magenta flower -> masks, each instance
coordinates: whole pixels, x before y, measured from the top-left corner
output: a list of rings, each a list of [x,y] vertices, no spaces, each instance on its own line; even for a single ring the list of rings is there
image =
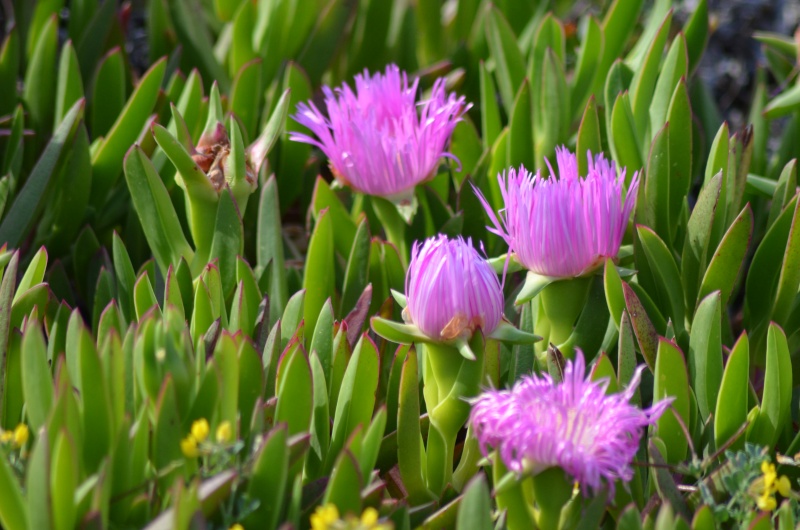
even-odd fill
[[[417,242],[413,248],[405,286],[407,304],[403,314],[406,322],[416,325],[425,336],[437,341],[447,341],[461,337],[468,338],[479,327],[485,335],[492,333],[502,320],[504,301],[502,290],[496,274],[491,267],[472,246],[471,240],[460,238],[449,240],[446,236],[440,235],[424,242],[421,246]]]
[[[293,118],[313,132],[317,139],[302,133],[292,132],[289,139],[318,146],[329,159],[332,172],[339,181],[357,191],[398,201],[410,200],[416,185],[433,177],[440,159],[450,155],[445,148],[456,124],[468,108],[463,97],[445,93],[444,79],[439,79],[434,83],[430,99],[416,103],[418,79],[409,85],[407,75],[395,65],[388,65],[384,75],[377,73],[371,77],[368,71],[355,77],[356,89],[355,94],[346,83],[334,90],[324,87],[327,117],[312,103],[300,103]]]
[[[624,192],[625,168],[618,176],[614,162],[607,161],[601,153],[593,159],[591,153],[587,153],[589,165],[588,173],[584,179],[579,176],[576,156],[563,147],[556,151],[558,179],[549,163],[551,178],[543,178],[539,172],[532,176],[522,165],[518,171],[512,170],[497,176],[505,206],[499,219],[481,192],[476,191],[494,226],[488,229],[503,238],[520,263],[529,270],[541,275],[560,278],[580,276],[594,269],[606,259],[616,257],[631,213],[634,207],[639,183],[638,172],[634,174],[626,194]]]
[[[607,381],[593,381],[586,375],[583,354],[578,350],[574,362],[567,361],[563,382],[555,383],[549,375],[524,377],[509,391],[488,391],[475,400],[470,419],[483,453],[487,454],[490,447],[496,449],[507,468],[516,472],[530,471],[535,474],[550,467],[558,466],[579,482],[585,495],[592,489],[596,493],[605,483],[613,494],[615,480],[630,481],[633,476],[631,463],[638,449],[644,428],[654,423],[671,403],[672,399],[662,400],[644,411],[628,403],[639,383],[643,366],[638,368],[628,388],[621,393],[606,395]]]

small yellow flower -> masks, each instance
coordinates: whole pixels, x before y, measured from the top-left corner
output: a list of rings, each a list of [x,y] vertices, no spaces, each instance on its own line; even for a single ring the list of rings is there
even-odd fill
[[[9,430],[0,430],[0,443],[4,444],[12,441],[14,437],[14,432]]]
[[[361,518],[361,524],[365,527],[370,529],[374,527],[378,521],[379,515],[377,510],[371,507],[367,507],[363,512]]]
[[[29,438],[29,429],[27,425],[23,424],[19,424],[13,431],[13,437],[14,445],[18,448],[24,446],[27,442]]]
[[[244,528],[241,524],[237,523],[235,523],[228,529],[231,530],[244,530]]]
[[[763,494],[757,499],[757,505],[760,510],[769,512],[775,510],[777,506],[777,502],[774,496],[770,495],[766,489]]]
[[[186,457],[192,459],[199,457],[199,453],[197,441],[194,436],[190,434],[180,442],[181,450]]]
[[[317,507],[313,515],[312,514],[310,519],[312,530],[329,530],[330,526],[331,525],[339,520],[339,513],[337,507],[330,503],[326,505]]]
[[[202,418],[193,422],[191,428],[191,434],[195,439],[197,443],[203,442],[208,436],[210,429],[208,421],[204,418]]]
[[[232,438],[232,429],[231,425],[229,421],[224,421],[217,427],[216,434],[216,438],[217,442],[222,443],[229,442]]]

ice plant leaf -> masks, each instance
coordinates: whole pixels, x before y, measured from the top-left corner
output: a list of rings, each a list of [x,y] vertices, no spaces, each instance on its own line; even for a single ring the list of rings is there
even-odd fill
[[[17,103],[17,90],[20,54],[20,32],[17,26],[13,25],[7,32],[0,48],[0,93],[8,95],[0,100],[0,115],[5,115],[12,112]]]
[[[41,31],[37,37],[33,54],[29,54],[29,63],[25,71],[24,87],[22,97],[30,112],[31,121],[35,129],[42,134],[48,131],[53,118],[55,98],[56,95],[54,73],[57,61],[58,29],[58,17],[54,14],[47,19]]]
[[[326,209],[333,218],[336,229],[334,233],[334,242],[337,252],[343,256],[348,256],[353,247],[357,232],[358,227],[351,217],[339,198],[326,181],[319,175],[316,181],[312,198],[313,215],[315,219],[319,218],[321,212]]]
[[[701,299],[717,289],[721,292],[723,305],[727,305],[740,271],[744,263],[753,229],[753,216],[751,208],[748,203],[736,219],[731,224],[710,261],[700,286],[698,299]],[[795,272],[793,282],[795,291],[800,280],[800,276]]]
[[[684,329],[684,303],[680,277],[677,266],[666,244],[660,239],[656,233],[645,226],[637,225],[637,233],[646,257],[654,276],[656,288],[654,295],[659,304],[659,308],[664,315],[669,315],[677,329]]]
[[[67,113],[63,122],[58,126],[44,151],[28,177],[23,187],[17,194],[13,203],[0,224],[0,244],[5,243],[14,248],[25,238],[44,205],[44,200],[51,181],[54,177],[64,155],[64,148],[70,144],[78,128],[78,124],[82,118],[85,104],[85,100],[79,100]]]
[[[635,22],[638,17],[644,0],[615,0],[606,13],[602,23],[604,39],[602,58],[598,67],[599,72],[607,72],[615,60],[622,55],[623,50],[635,26]],[[595,83],[595,94],[598,95],[598,90],[605,80],[600,74]],[[613,103],[606,98],[603,102],[606,108],[610,108]]]
[[[516,94],[509,121],[509,128],[508,147],[509,151],[508,160],[509,165],[515,166],[522,165],[526,167],[536,167],[534,153],[534,134],[532,120],[532,99],[530,82],[525,78]]]
[[[287,423],[290,435],[307,432],[310,426],[313,408],[312,398],[313,388],[311,369],[304,349],[301,343],[295,340],[287,348],[282,354],[277,372],[277,407],[275,411],[275,420]]]
[[[92,162],[93,173],[91,202],[97,207],[103,206],[109,192],[116,182],[121,169],[125,151],[136,141],[155,106],[162,81],[165,73],[166,61],[162,59],[153,64],[142,78],[109,132],[98,149],[93,153]]]
[[[242,522],[249,527],[254,528],[264,528],[272,530],[276,528],[280,515],[279,507],[283,506],[288,487],[287,482],[289,463],[287,443],[287,430],[285,426],[280,425],[270,431],[263,443],[262,448],[256,457],[252,475],[247,487],[247,492],[250,497],[259,501],[264,509],[255,510]]]
[[[23,336],[22,347],[25,352],[22,361],[22,381],[27,413],[31,428],[37,431],[46,421],[53,403],[53,384],[47,358],[46,346],[40,328],[34,325],[27,327]]]
[[[67,111],[80,99],[84,96],[84,91],[79,69],[77,56],[71,41],[67,41],[62,49],[59,64],[55,111],[54,128],[63,121]]]
[[[181,258],[191,261],[193,252],[185,238],[176,213],[163,183],[149,160],[139,146],[134,146],[125,157],[125,175],[136,212],[141,220],[143,229],[158,264],[165,274],[169,265],[178,263]]]
[[[287,88],[281,95],[270,116],[263,130],[256,140],[248,148],[250,160],[257,175],[265,158],[285,129],[289,106],[291,89]]]
[[[495,90],[495,85],[492,76],[487,69],[483,61],[480,61],[480,90],[481,128],[482,126],[481,135],[485,146],[489,147],[493,145],[500,133],[501,127],[499,112]]]
[[[210,259],[217,259],[222,281],[223,292],[226,297],[233,292],[235,285],[236,258],[243,253],[244,245],[244,237],[241,217],[232,192],[226,188],[221,193],[216,215],[216,220],[209,255]],[[202,211],[197,214],[202,215]]]
[[[328,210],[323,210],[320,214],[310,240],[306,260],[303,282],[303,287],[306,292],[305,298],[304,319],[309,333],[313,333],[321,308],[327,299],[333,297],[335,285],[334,271],[335,261],[333,238],[334,228],[332,217]]]
[[[610,115],[610,120],[609,142],[614,159],[618,161],[623,165],[633,170],[637,170],[643,167],[643,158],[638,140],[639,136],[627,91],[618,95]]]
[[[767,445],[773,445],[779,437],[790,414],[790,406],[792,390],[792,370],[789,349],[786,336],[782,329],[774,323],[770,323],[767,335],[766,360],[766,366],[764,378],[764,392],[758,415],[751,429],[748,429],[747,441]]]
[[[645,309],[635,292],[627,283],[623,282],[622,287],[627,311],[630,316],[632,326],[638,342],[641,353],[651,371],[655,370],[656,355],[658,346],[658,334]]]
[[[467,485],[460,502],[460,506],[458,512],[456,526],[457,530],[479,530],[493,527],[492,526],[490,493],[483,474],[477,474]]]
[[[592,97],[591,91],[603,71],[598,67],[603,56],[605,43],[602,27],[594,16],[590,16],[587,23],[587,29],[579,48],[575,74],[570,83],[572,116],[576,116],[584,106],[587,96]],[[585,152],[579,146],[577,153]],[[598,153],[600,148],[591,150]]]
[[[652,101],[649,110],[649,119],[651,134],[654,134],[661,130],[668,119],[668,110],[676,88],[680,82],[687,74],[688,62],[685,37],[680,34],[674,38],[662,65],[654,91]]]
[[[367,429],[371,419],[378,389],[380,365],[378,351],[374,344],[367,334],[363,334],[355,348],[349,361],[340,386],[333,423],[330,445],[328,455],[329,461],[326,467],[329,471],[334,464],[334,458],[338,455],[348,439],[356,429]]]
[[[688,360],[689,370],[701,417],[700,421],[705,421],[708,417],[717,407],[717,401],[723,373],[721,322],[721,295],[720,291],[715,291],[700,301],[692,323],[689,346]]]
[[[714,413],[714,439],[717,447],[721,447],[732,438],[747,421],[748,407],[748,394],[742,390],[749,386],[749,363],[750,353],[749,342],[747,333],[743,332],[734,345],[728,357],[719,388],[719,392]],[[743,446],[744,439],[740,438],[731,448],[737,449]]]
[[[675,343],[663,338],[659,338],[654,374],[654,381],[653,396],[654,400],[660,400],[670,397],[674,399],[670,410],[666,411],[658,421],[656,430],[657,436],[663,439],[667,451],[666,460],[670,463],[679,463],[685,458],[688,446],[688,441],[676,417],[680,418],[684,425],[688,425],[691,405],[687,366],[683,353]]]
[[[602,147],[599,117],[595,97],[591,96],[586,106],[578,131],[576,151],[576,155],[578,163],[578,173],[582,175],[588,174],[588,159],[583,155],[589,152],[596,153],[602,152]]]
[[[402,367],[399,389],[397,428],[398,437],[397,444],[397,460],[400,473],[410,501],[415,504],[419,504],[430,501],[436,497],[427,488],[422,470],[426,467],[423,457],[422,436],[420,429],[420,415],[417,352],[412,348],[408,352]]]
[[[664,47],[668,35],[673,12],[669,10],[664,18],[657,32],[650,43],[642,64],[635,68],[635,73],[630,85],[631,104],[636,130],[640,136],[644,133],[649,117],[649,109],[655,87]]]
[[[486,35],[488,46],[497,68],[496,76],[504,108],[509,109],[513,108],[514,97],[525,76],[526,69],[524,57],[518,46],[517,39],[506,19],[496,6],[492,6],[489,12],[486,25]]]

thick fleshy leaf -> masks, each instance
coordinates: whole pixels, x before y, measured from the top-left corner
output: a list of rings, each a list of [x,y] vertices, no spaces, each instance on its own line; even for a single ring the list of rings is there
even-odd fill
[[[496,7],[492,6],[489,12],[486,25],[487,42],[496,66],[496,76],[501,97],[505,109],[512,109],[515,96],[525,76],[526,71],[524,58],[519,48],[516,37],[507,20]]]
[[[747,420],[748,410],[748,392],[743,389],[748,389],[749,381],[749,367],[750,351],[747,333],[743,333],[735,343],[728,357],[719,389],[719,393],[714,414],[714,438],[716,446],[720,447],[727,442],[740,430]],[[741,438],[731,448],[738,449],[742,447],[745,439]]]
[[[757,418],[747,433],[748,442],[757,443],[770,446],[774,444],[781,433],[790,415],[790,411],[792,391],[792,366],[789,347],[783,329],[771,322],[767,333],[766,364],[764,379],[764,393]]]
[[[700,301],[692,323],[688,357],[689,372],[700,412],[702,422],[717,408],[717,400],[723,375],[721,321],[721,309],[722,305],[720,292],[715,291]]]
[[[39,160],[29,175],[23,187],[16,196],[15,200],[0,226],[0,244],[6,243],[12,248],[17,246],[27,234],[44,205],[44,201],[51,181],[55,176],[56,170],[60,165],[66,146],[71,145],[72,139],[77,131],[79,122],[83,116],[84,100],[80,100],[70,110],[61,124],[57,128]]]
[[[165,275],[170,264],[177,265],[181,258],[191,261],[193,252],[185,238],[180,222],[164,185],[152,164],[138,145],[134,146],[126,156],[124,166],[126,179],[136,211],[142,224],[142,228],[158,265]]]
[[[665,412],[657,422],[656,433],[663,440],[667,450],[666,459],[669,463],[679,463],[685,458],[688,446],[688,442],[679,421],[688,427],[690,415],[690,389],[687,368],[683,353],[673,342],[660,338],[658,342],[658,348],[655,366],[653,396],[654,401],[670,397],[674,398],[671,408]]]
[[[151,66],[142,78],[109,132],[98,149],[93,152],[92,163],[93,173],[91,203],[100,208],[104,204],[109,192],[116,182],[123,165],[123,158],[128,159],[124,154],[137,139],[148,120],[151,113],[155,107],[159,91],[164,77],[166,65],[166,60],[160,60]]]
[[[320,311],[326,300],[334,296],[335,283],[334,272],[334,246],[333,242],[334,228],[332,217],[327,210],[323,210],[320,214],[310,240],[305,263],[303,286],[305,292],[304,321],[309,334],[313,333]]]
[[[744,263],[753,229],[753,220],[751,207],[748,203],[739,215],[730,226],[710,261],[700,286],[698,299],[702,299],[713,291],[721,291],[722,305],[727,305],[740,271]],[[795,291],[800,280],[800,275],[794,274],[796,278],[794,285]]]

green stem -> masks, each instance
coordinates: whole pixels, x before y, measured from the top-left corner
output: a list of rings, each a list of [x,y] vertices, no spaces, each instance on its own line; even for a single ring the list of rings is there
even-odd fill
[[[389,201],[380,197],[372,196],[371,201],[375,212],[383,227],[389,242],[395,245],[400,255],[404,268],[408,268],[410,254],[410,250],[406,241],[406,224],[394,205]]]
[[[469,417],[470,406],[466,399],[476,396],[479,392],[484,369],[485,347],[482,337],[478,332],[471,342],[472,350],[476,356],[476,360],[470,361],[461,356],[455,346],[439,343],[427,343],[424,347],[427,369],[423,372],[425,388],[424,394],[430,422],[427,447],[428,487],[436,493],[441,493],[447,485],[453,481],[453,472],[455,445],[458,434]]]
[[[544,317],[550,322],[550,330],[548,342],[557,346],[565,342],[572,333],[575,322],[584,308],[591,284],[591,276],[567,279],[552,283],[543,289],[541,293],[541,308],[544,312]],[[571,352],[562,352],[567,356],[571,356]]]

